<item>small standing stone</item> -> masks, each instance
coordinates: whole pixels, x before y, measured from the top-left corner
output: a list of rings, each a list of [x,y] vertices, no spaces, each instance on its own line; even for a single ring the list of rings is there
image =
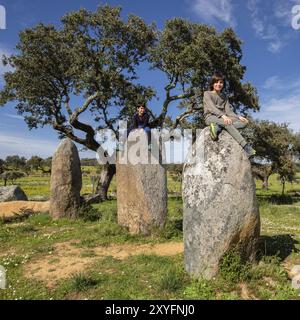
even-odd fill
[[[50,214],[54,219],[64,217],[71,218],[75,218],[80,204],[80,192],[82,185],[82,178],[80,160],[77,148],[71,140],[67,138],[61,141],[52,159],[51,181],[50,194]]]
[[[156,227],[163,227],[165,223],[167,214],[167,183],[166,170],[160,163],[154,164],[148,163],[144,163],[144,159],[147,162],[148,155],[146,134],[141,131],[129,134],[136,134],[142,136],[144,142],[140,151],[140,158],[142,163],[131,164],[134,157],[132,153],[135,148],[130,149],[131,153],[127,164],[116,163],[116,168],[117,192],[118,222],[120,225],[128,227],[130,233],[135,234],[147,234],[151,233],[151,228]],[[131,142],[128,147],[131,147]]]

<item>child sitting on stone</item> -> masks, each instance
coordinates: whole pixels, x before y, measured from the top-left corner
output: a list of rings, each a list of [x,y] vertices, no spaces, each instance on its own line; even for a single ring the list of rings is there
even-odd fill
[[[143,130],[147,133],[148,143],[148,149],[151,149],[151,130],[149,126],[149,114],[147,113],[144,105],[139,105],[138,107],[137,105],[137,110],[133,117],[131,125],[127,131],[127,137],[128,137],[131,131],[142,129]],[[120,150],[124,149],[123,148],[123,143],[121,143],[119,147]]]
[[[221,93],[224,86],[225,81],[223,77],[217,74],[212,77],[210,84],[210,90],[204,92],[203,101],[205,123],[210,126],[210,135],[213,140],[217,140],[219,134],[223,128],[243,147],[248,157],[254,156],[256,152],[246,141],[237,129],[244,128],[248,124],[248,120],[245,118],[234,113],[232,108],[227,98]]]

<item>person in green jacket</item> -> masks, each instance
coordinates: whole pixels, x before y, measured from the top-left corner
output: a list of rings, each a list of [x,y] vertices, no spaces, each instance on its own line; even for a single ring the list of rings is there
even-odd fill
[[[204,92],[203,101],[205,123],[210,126],[210,135],[213,140],[217,140],[219,134],[223,128],[243,147],[248,157],[254,156],[256,152],[246,141],[240,133],[238,129],[245,127],[249,122],[246,118],[235,114],[227,98],[222,94],[222,90],[224,86],[225,79],[219,74],[214,74],[210,82],[209,90]]]

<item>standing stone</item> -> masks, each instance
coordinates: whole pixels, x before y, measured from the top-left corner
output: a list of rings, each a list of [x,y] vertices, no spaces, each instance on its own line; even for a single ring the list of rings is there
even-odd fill
[[[117,162],[116,167],[117,193],[117,199],[118,221],[120,225],[128,227],[130,234],[149,234],[152,227],[163,227],[165,223],[167,214],[167,183],[166,170],[160,163],[154,164],[148,163],[132,164],[134,161],[132,153],[134,149],[128,149],[131,154],[126,165]],[[146,159],[141,153],[148,154],[146,139],[142,141],[144,142],[139,154],[141,158]],[[136,135],[141,135],[144,139],[146,135],[142,131],[131,133],[129,137]],[[128,147],[130,148],[133,144],[129,142]]]
[[[10,185],[12,186],[6,186],[0,187],[0,202],[4,202],[20,200],[27,201],[28,199],[25,193],[19,186],[15,185]]]
[[[192,150],[190,150],[183,171],[183,204],[184,215],[183,219],[184,239],[184,254],[186,271],[192,275],[199,276],[209,279],[217,275],[220,262],[224,254],[231,249],[237,249],[243,261],[255,262],[256,251],[260,230],[259,212],[256,197],[256,191],[250,163],[243,149],[224,129],[219,136],[219,140],[215,142],[210,139],[209,128],[205,128],[197,139],[196,154],[194,164]]]
[[[72,218],[76,218],[76,213],[80,205],[80,192],[82,185],[82,178],[80,160],[76,146],[71,140],[67,138],[61,141],[52,159],[50,201],[50,214],[54,219],[63,217]]]

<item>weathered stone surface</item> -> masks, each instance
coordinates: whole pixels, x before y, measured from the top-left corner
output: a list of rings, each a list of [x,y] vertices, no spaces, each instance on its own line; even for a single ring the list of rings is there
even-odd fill
[[[20,200],[27,201],[28,199],[25,193],[19,186],[15,185],[9,185],[11,186],[6,186],[0,187],[0,202],[4,202]]]
[[[80,205],[80,192],[82,185],[82,178],[80,160],[76,146],[70,139],[63,139],[59,145],[52,159],[51,179],[50,196],[50,215],[54,218],[66,217],[75,219],[77,210]]]
[[[129,232],[133,234],[149,234],[152,227],[160,227],[164,226],[167,214],[167,180],[165,168],[160,164],[146,164],[148,163],[137,164],[132,154],[133,149],[128,149],[131,153],[130,158],[127,164],[116,163],[117,194],[118,223],[129,228]],[[146,160],[142,153],[148,155],[147,146],[145,142],[141,148],[140,160]],[[136,134],[143,134],[142,131]],[[129,143],[128,148],[132,145]]]
[[[184,216],[183,220],[185,267],[187,272],[195,276],[202,276],[209,279],[217,275],[220,262],[224,254],[230,249],[237,248],[243,260],[253,262],[256,257],[256,250],[260,229],[259,213],[255,191],[255,185],[251,170],[251,165],[242,148],[224,129],[220,135],[219,141],[215,142],[211,140],[208,127],[201,132],[197,142],[197,153],[193,164],[192,159],[192,150],[190,150],[183,171],[183,204]]]

